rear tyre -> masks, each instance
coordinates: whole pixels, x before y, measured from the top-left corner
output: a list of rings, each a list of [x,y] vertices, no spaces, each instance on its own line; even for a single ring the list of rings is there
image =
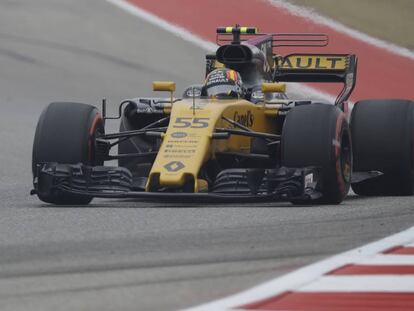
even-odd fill
[[[90,105],[66,102],[55,102],[50,104],[45,108],[40,117],[37,126],[34,140],[32,158],[32,171],[35,175],[36,164],[47,162],[56,162],[64,164],[72,164],[81,163],[89,165],[102,165],[103,161],[95,158],[95,138],[99,135],[104,133],[104,125],[102,117],[96,108]],[[47,193],[38,193],[39,199],[45,202],[61,205],[76,204],[88,204],[93,198],[89,196],[71,194],[58,191]]]
[[[320,181],[317,187],[322,194],[322,198],[315,201],[305,201],[301,200],[292,202],[301,204],[306,203],[339,204],[345,197],[349,191],[352,167],[352,149],[350,129],[343,112],[333,105],[315,103],[313,104],[295,107],[288,114],[285,121],[282,132],[281,147],[281,157],[282,165],[291,168],[300,168],[312,166],[321,167],[321,176]]]
[[[352,188],[355,193],[359,195],[369,196],[388,195],[414,195],[414,102],[406,100],[365,100],[356,103],[353,109],[351,119],[351,128],[354,147],[353,151],[354,155],[354,171],[380,171],[385,174],[375,178],[352,184]]]

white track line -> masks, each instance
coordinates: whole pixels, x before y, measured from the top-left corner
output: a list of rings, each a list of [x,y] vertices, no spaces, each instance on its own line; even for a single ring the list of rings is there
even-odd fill
[[[368,258],[360,260],[355,262],[355,264],[362,265],[414,265],[414,255],[406,255],[388,254],[380,254],[370,258]]]
[[[193,34],[184,28],[173,24],[166,21],[155,15],[132,4],[124,0],[106,0],[106,1],[115,5],[129,13],[154,25],[177,36],[182,39],[210,52],[217,50],[217,45],[208,41],[200,37]]]
[[[399,275],[397,276],[393,275],[381,276],[378,275],[362,276],[351,275],[353,276],[325,276],[307,285],[295,290],[297,292],[372,292],[405,292],[405,293],[409,292],[414,293],[414,276]]]
[[[163,19],[124,0],[105,0],[108,2],[124,10],[129,13],[150,23],[168,32],[209,52],[215,51],[218,47],[215,43],[210,42],[198,36],[193,34],[184,28],[171,23]],[[336,97],[330,94],[302,84],[295,84],[293,85],[289,85],[290,92],[297,94],[301,97],[304,96],[311,97],[311,99],[315,99],[325,101],[332,103],[335,101]],[[213,28],[212,31],[216,31]]]
[[[272,280],[232,296],[208,303],[203,305],[188,309],[186,311],[212,311],[227,310],[231,308],[240,306],[272,297],[287,291],[291,291],[304,286],[320,278],[325,274],[344,265],[356,263],[373,257],[377,254],[397,245],[405,245],[414,241],[414,227],[383,239],[355,249],[326,259],[321,261],[299,269],[286,275]]]
[[[353,38],[377,47],[381,49],[386,50],[394,54],[409,58],[414,60],[414,52],[409,49],[402,47],[368,35],[364,33],[346,26],[334,20],[321,15],[315,12],[316,11],[307,7],[297,5],[287,2],[284,0],[266,0],[271,4],[276,7],[284,9],[293,15],[301,17],[306,19],[317,24],[323,25],[328,27],[338,32],[343,33]]]

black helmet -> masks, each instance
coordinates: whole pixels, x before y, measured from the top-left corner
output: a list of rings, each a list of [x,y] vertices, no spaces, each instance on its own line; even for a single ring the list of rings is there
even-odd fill
[[[236,98],[244,96],[244,90],[240,74],[236,71],[231,69],[225,68],[216,69],[211,72],[207,75],[204,88],[206,96],[210,97],[229,98]]]

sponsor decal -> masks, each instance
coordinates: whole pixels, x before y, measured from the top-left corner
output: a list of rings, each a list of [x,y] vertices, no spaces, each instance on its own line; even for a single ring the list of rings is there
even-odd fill
[[[199,142],[196,140],[190,140],[184,139],[186,140],[179,139],[181,140],[168,140],[167,143],[172,144],[196,144]]]
[[[176,138],[183,138],[187,137],[187,133],[183,132],[173,132],[171,135],[171,137]]]
[[[237,111],[234,113],[233,120],[247,127],[249,127],[253,126],[254,122],[254,117],[253,113],[250,110],[245,113],[241,114],[240,115]]]
[[[171,162],[170,162],[165,165],[164,166],[165,169],[170,172],[176,172],[184,168],[185,167],[183,163],[179,161],[173,161]]]
[[[181,153],[192,154],[196,153],[196,150],[192,149],[169,149],[164,151],[166,152],[164,153]]]
[[[216,85],[228,84],[231,85],[238,84],[240,83],[240,79],[238,73],[234,70],[213,70],[207,77],[206,82],[205,84],[207,88]]]
[[[325,70],[345,70],[347,65],[347,56],[337,56],[333,55],[329,56],[305,55],[291,55],[283,59],[280,67],[284,69],[302,69]]]
[[[233,84],[229,81],[231,80],[228,75],[228,72],[224,70],[214,70],[216,71],[212,71],[207,78],[206,85],[208,87],[215,85],[222,84]]]
[[[188,89],[187,88],[186,95],[186,96],[191,97],[200,97],[201,95],[201,88],[192,87]]]

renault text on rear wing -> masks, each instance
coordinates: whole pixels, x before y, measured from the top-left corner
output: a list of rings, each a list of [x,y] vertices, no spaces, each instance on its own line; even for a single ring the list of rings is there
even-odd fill
[[[356,80],[357,62],[357,57],[352,54],[291,54],[284,56],[279,56],[275,58],[273,76],[273,80],[279,82],[319,82],[328,83],[330,82],[343,83],[344,87],[336,100],[336,104],[342,103],[348,99],[355,85]]]

